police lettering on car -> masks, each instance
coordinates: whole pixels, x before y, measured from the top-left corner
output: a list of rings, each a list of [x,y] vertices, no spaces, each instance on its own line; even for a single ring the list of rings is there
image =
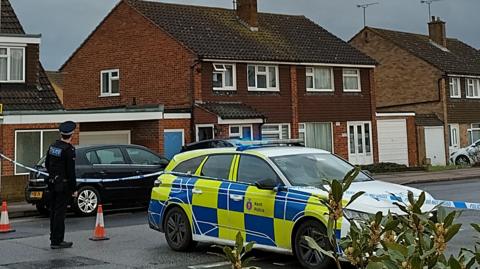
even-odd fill
[[[48,183],[51,195],[50,208],[50,240],[52,249],[67,248],[72,247],[73,243],[64,241],[65,225],[65,215],[68,201],[72,195],[75,196],[74,190],[76,185],[75,164],[75,149],[71,144],[72,137],[77,124],[71,121],[61,123],[59,129],[61,138],[52,144],[49,148],[46,159],[46,167],[49,174]]]

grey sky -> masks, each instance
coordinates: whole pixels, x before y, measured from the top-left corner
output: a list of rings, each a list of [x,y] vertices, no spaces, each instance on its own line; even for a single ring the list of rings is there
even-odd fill
[[[47,69],[54,70],[58,69],[70,55],[116,4],[119,0],[10,0],[26,31],[32,34],[42,33],[41,61]],[[258,0],[260,12],[267,12],[305,15],[326,29],[345,40],[349,39],[363,27],[362,11],[355,6],[360,3],[371,2],[380,2],[380,4],[369,8],[367,12],[367,24],[372,26],[421,33],[427,33],[427,7],[417,0],[276,0]],[[447,33],[449,37],[455,37],[475,47],[480,49],[480,17],[477,13],[480,9],[480,0],[443,0],[432,5],[432,13],[447,21]],[[167,0],[163,2],[216,6],[232,8],[232,0]]]

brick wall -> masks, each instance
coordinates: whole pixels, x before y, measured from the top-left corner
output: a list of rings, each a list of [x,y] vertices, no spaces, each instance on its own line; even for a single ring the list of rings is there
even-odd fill
[[[348,143],[347,126],[347,122],[334,122],[333,125],[333,131],[334,149],[334,153],[347,160],[349,159],[348,152]]]
[[[61,70],[64,74],[64,104],[67,109],[74,109],[108,107],[127,105],[165,104],[167,108],[171,107],[178,108],[191,106],[192,73],[190,67],[194,61],[194,57],[192,53],[132,8],[127,3],[122,1],[106,18],[66,64]],[[107,69],[120,69],[120,97],[100,97],[100,72]]]
[[[409,166],[419,166],[419,160],[418,162],[419,157],[418,153],[417,136],[417,128],[415,122],[415,117],[411,116],[406,119],[407,129],[407,136],[408,150]]]
[[[431,101],[440,101],[438,84],[438,80],[442,77],[443,73],[431,65],[423,61],[385,39],[369,29],[366,29],[351,40],[350,44],[362,51],[379,62],[379,64],[376,69],[376,96],[377,108],[381,108],[389,106]],[[368,39],[365,38],[366,32],[368,35]]]
[[[25,72],[25,81],[27,85],[37,85],[38,83],[40,66],[39,57],[39,45],[37,44],[29,44],[26,46],[25,53],[26,53],[25,58],[25,63],[26,67]]]

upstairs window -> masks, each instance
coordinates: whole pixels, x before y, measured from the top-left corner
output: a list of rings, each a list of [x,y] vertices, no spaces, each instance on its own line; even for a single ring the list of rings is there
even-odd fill
[[[235,65],[231,64],[221,64],[215,63],[217,64],[213,64],[213,78],[212,82],[213,86],[213,90],[218,90],[235,91],[236,89],[236,72]]]
[[[451,78],[449,79],[450,91],[450,97],[453,98],[461,98],[461,91],[460,87],[461,83],[460,82],[460,78]]]
[[[343,69],[343,88],[345,92],[359,92],[361,91],[360,70],[356,69]]]
[[[254,65],[248,65],[247,69],[248,81],[248,91],[279,91],[278,66]]]
[[[467,95],[466,93],[467,98],[480,98],[480,79],[468,79],[466,80],[467,88]]]
[[[25,48],[0,47],[0,82],[24,82],[25,66]]]
[[[273,140],[286,139],[290,139],[290,125],[288,124],[265,124],[263,125],[262,126],[262,139]]]
[[[120,95],[119,90],[119,72],[118,68],[113,70],[107,70],[101,71],[101,96],[118,96]]]
[[[306,67],[306,84],[307,92],[319,92],[323,91],[330,92],[334,91],[333,70],[332,68],[318,67]]]

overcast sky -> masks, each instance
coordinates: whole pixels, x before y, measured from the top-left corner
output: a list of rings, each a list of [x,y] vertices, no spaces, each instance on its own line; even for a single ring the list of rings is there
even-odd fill
[[[421,0],[276,0],[258,0],[260,12],[268,12],[304,15],[344,40],[348,40],[363,27],[363,11],[355,6],[360,3],[379,2],[379,5],[371,6],[367,11],[367,24],[371,26],[421,33],[427,33],[427,24],[428,10],[426,5],[420,3]],[[43,65],[50,70],[57,70],[88,35],[111,10],[119,0],[10,0],[27,33],[33,34],[42,33],[41,57]],[[480,0],[444,0],[432,4],[432,15],[440,16],[443,20],[447,21],[447,35],[462,40],[474,47],[480,48],[480,17],[477,13],[480,9]],[[166,0],[162,2],[216,6],[228,8],[232,8],[232,0]]]

